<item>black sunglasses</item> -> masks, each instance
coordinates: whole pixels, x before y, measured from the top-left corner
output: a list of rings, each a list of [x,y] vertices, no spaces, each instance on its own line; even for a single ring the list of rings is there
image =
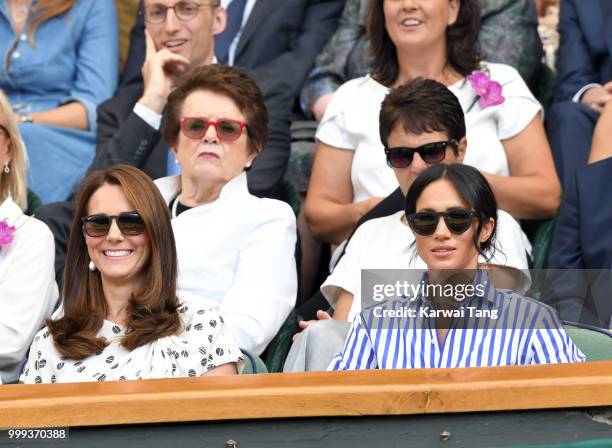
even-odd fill
[[[407,216],[408,221],[411,228],[416,234],[423,236],[430,236],[436,231],[440,217],[443,217],[447,227],[452,233],[461,234],[467,231],[472,224],[472,219],[475,218],[481,219],[485,217],[479,212],[458,208],[443,212],[424,211],[411,214]]]
[[[425,144],[415,148],[403,147],[385,148],[384,150],[387,158],[387,162],[390,167],[397,168],[406,168],[412,163],[415,152],[418,153],[425,163],[430,164],[440,163],[444,160],[447,146],[458,147],[458,142],[454,139],[446,141],[434,142]]]
[[[119,229],[123,235],[133,236],[142,234],[145,230],[145,225],[140,215],[136,212],[123,212],[117,215],[96,214],[82,217],[81,220],[83,224],[82,229],[89,237],[101,237],[107,235],[112,224],[112,219],[116,220]]]

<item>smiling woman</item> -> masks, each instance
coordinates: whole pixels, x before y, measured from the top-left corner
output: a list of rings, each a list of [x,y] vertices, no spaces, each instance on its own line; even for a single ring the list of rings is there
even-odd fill
[[[29,383],[99,381],[194,376],[206,374],[236,374],[236,362],[242,361],[241,352],[227,332],[223,319],[214,311],[181,302],[176,293],[177,260],[169,213],[159,193],[150,179],[137,169],[124,164],[104,171],[95,172],[85,180],[78,198],[75,218],[72,225],[65,274],[63,296],[63,317],[47,322],[47,326],[35,337],[21,381]]]

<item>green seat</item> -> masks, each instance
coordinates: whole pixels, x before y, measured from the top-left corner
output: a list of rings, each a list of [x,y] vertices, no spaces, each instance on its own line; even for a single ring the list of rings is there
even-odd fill
[[[35,214],[35,213],[43,204],[39,197],[32,191],[29,188],[27,191],[27,209],[25,213],[27,215],[31,216]]]
[[[266,366],[260,357],[248,351],[241,349],[245,359],[245,364],[243,370],[239,373],[244,374],[260,374],[268,372]]]
[[[283,372],[283,367],[293,341],[293,337],[299,330],[296,312],[292,310],[277,334],[268,346],[262,356],[264,357],[268,371],[272,373]]]
[[[553,236],[557,219],[556,215],[553,219],[543,220],[523,220],[521,226],[530,241],[532,245],[532,259],[529,265],[530,269],[533,269],[532,274],[532,285],[527,295],[535,299],[539,299],[545,278],[545,274],[544,270],[547,266],[548,255]]]
[[[575,344],[585,355],[589,361],[612,360],[612,332],[604,329],[593,328],[565,322],[564,328]]]

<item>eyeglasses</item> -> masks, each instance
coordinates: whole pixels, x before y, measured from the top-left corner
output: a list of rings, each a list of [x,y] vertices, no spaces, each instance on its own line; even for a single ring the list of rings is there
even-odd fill
[[[229,119],[223,119],[216,121],[208,120],[202,117],[182,117],[179,122],[184,135],[189,139],[200,140],[204,137],[210,125],[215,126],[216,134],[220,140],[226,142],[231,142],[236,140],[241,136],[243,129],[247,129],[248,134],[248,126],[246,123]]]
[[[439,163],[444,160],[447,146],[452,146],[456,148],[458,144],[457,140],[452,139],[448,141],[434,142],[425,144],[415,148],[402,147],[386,148],[384,150],[387,158],[387,162],[390,167],[399,168],[406,168],[412,163],[414,154],[416,151],[426,164],[432,164]]]
[[[160,24],[165,22],[169,8],[173,10],[177,18],[182,21],[188,21],[194,18],[198,14],[200,9],[204,6],[218,6],[219,2],[215,2],[203,4],[199,4],[195,2],[187,1],[180,1],[171,7],[160,4],[154,4],[149,7],[146,7],[143,14],[145,22],[152,24]]]
[[[122,234],[128,236],[141,235],[145,230],[145,225],[140,215],[136,212],[123,212],[117,215],[96,214],[82,217],[81,220],[83,224],[82,229],[89,237],[101,237],[107,235],[110,229],[113,220],[116,220],[117,225]]]
[[[460,208],[456,208],[445,212],[422,211],[407,216],[408,222],[412,230],[417,234],[423,236],[430,236],[436,231],[440,217],[443,217],[447,227],[452,233],[461,234],[468,230],[472,224],[472,218],[482,219],[484,217],[481,213]]]

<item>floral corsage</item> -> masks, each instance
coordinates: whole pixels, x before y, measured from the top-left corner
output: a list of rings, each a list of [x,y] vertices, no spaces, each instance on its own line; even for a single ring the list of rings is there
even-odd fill
[[[490,72],[486,66],[479,70],[475,71],[465,78],[470,82],[472,89],[476,92],[476,97],[473,102],[467,110],[468,113],[474,106],[477,102],[481,109],[501,104],[506,100],[502,94],[502,85],[490,78]]]
[[[10,225],[4,220],[0,220],[0,249],[5,246],[8,246],[13,241],[14,237],[13,235],[16,230],[16,227]]]

